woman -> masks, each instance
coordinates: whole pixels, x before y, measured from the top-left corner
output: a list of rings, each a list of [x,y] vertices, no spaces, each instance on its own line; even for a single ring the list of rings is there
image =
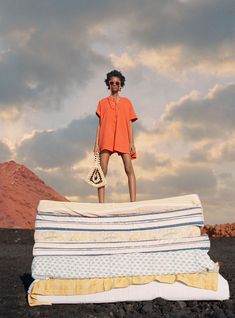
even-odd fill
[[[125,78],[122,73],[116,70],[113,70],[106,75],[105,83],[110,91],[110,95],[100,100],[96,110],[96,114],[99,118],[99,122],[97,127],[96,140],[94,147],[94,153],[99,152],[100,154],[100,165],[106,177],[110,155],[117,152],[120,157],[121,155],[123,162],[126,175],[127,173],[130,198],[130,201],[136,201],[136,180],[134,171],[131,160],[136,159],[136,152],[134,143],[132,123],[138,119],[132,104],[128,98],[119,96],[119,93],[125,84]],[[105,197],[105,187],[103,186],[98,189],[98,195],[99,203],[104,203]]]

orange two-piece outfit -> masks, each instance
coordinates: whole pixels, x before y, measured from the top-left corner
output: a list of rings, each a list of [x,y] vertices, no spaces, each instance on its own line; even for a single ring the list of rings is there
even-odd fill
[[[116,98],[112,96],[108,96],[108,97],[101,99],[97,105],[96,114],[101,119],[100,124],[100,129],[98,143],[100,150],[101,151],[105,149],[111,151],[112,153],[117,152],[119,156],[121,152],[122,153],[128,153],[131,155],[131,160],[136,159],[136,150],[134,153],[130,154],[130,121],[134,122],[138,119],[133,106],[131,102],[128,98],[124,97],[120,97],[119,101],[115,103]]]

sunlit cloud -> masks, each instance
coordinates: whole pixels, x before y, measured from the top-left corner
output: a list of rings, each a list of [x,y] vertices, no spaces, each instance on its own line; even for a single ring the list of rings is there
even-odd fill
[[[235,194],[234,162],[235,132],[235,82],[234,2],[230,0],[198,1],[187,0],[167,1],[114,1],[101,0],[97,2],[61,2],[19,1],[18,6],[11,0],[0,3],[1,14],[0,25],[0,120],[1,130],[0,157],[2,161],[13,158],[33,170],[46,182],[69,199],[77,201],[97,202],[97,190],[86,184],[84,179],[92,163],[97,120],[95,110],[98,100],[110,93],[104,83],[104,76],[114,68],[123,72],[127,80],[121,94],[130,98],[135,106],[139,119],[134,125],[134,138],[138,158],[132,161],[137,180],[137,200],[144,200],[198,192],[205,208],[206,221],[213,223],[232,220]],[[128,181],[121,157],[114,153],[110,159],[107,178],[106,202],[129,202]]]

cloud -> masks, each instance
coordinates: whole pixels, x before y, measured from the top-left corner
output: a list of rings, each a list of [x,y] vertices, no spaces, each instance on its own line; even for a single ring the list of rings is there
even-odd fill
[[[197,51],[207,51],[209,45],[213,50],[226,39],[230,39],[234,37],[233,29],[234,23],[234,4],[232,0],[226,0],[222,3],[218,0],[204,2],[203,0],[195,1],[189,1],[185,3],[168,0],[163,3],[160,1],[150,1],[146,4],[141,5],[141,10],[130,16],[129,22],[132,26],[132,35],[146,45],[152,46],[153,43],[160,44],[167,43],[171,44],[180,42],[190,46]],[[148,16],[148,20],[143,18]],[[133,20],[134,16],[136,21]]]
[[[211,148],[212,150],[214,146],[214,142],[212,141],[213,142],[208,141],[210,142],[203,142],[193,145],[188,155],[187,160],[190,162],[194,163],[198,162],[205,163],[212,161],[214,161],[210,154]]]
[[[162,120],[165,124],[167,123],[176,122],[180,124],[180,128],[182,138],[192,140],[223,138],[229,135],[235,128],[235,110],[234,106],[235,94],[235,83],[230,83],[225,86],[216,85],[211,89],[205,97],[202,97],[198,94],[194,92],[181,98],[179,102],[173,102],[168,105],[165,112],[162,116]]]
[[[71,49],[63,38],[59,39],[59,35],[51,34],[37,34],[30,44],[31,48],[24,51],[20,49],[10,51],[0,64],[0,74],[2,74],[0,78],[0,111],[22,109],[23,111],[26,107],[35,108],[44,108],[48,107],[56,109],[61,107],[65,98],[72,92],[72,88],[76,85],[83,86],[92,75],[92,66],[104,65],[104,60],[85,46],[85,44]],[[41,31],[34,31],[38,33]]]
[[[13,154],[12,153],[11,149],[9,148],[7,144],[1,141],[0,142],[0,162],[2,162],[12,159]]]
[[[7,116],[8,120],[16,120],[21,113],[27,108],[42,109],[57,109],[63,106],[64,100],[78,89],[83,88],[92,77],[98,69],[107,69],[117,65],[124,69],[133,69],[141,64],[173,78],[181,77],[180,72],[188,69],[205,71],[234,73],[234,4],[232,0],[194,1],[183,2],[179,1],[159,1],[137,2],[133,0],[112,2],[104,0],[98,2],[72,1],[66,4],[61,1],[51,1],[44,2],[21,0],[15,5],[15,1],[0,1],[1,14],[0,29],[0,113],[10,110],[11,115]],[[120,43],[124,46],[126,50],[120,50]]]
[[[161,154],[156,154],[155,152],[143,151],[139,151],[138,154],[138,160],[137,165],[143,168],[144,169],[149,170],[151,171],[157,167],[169,167],[171,164],[171,160],[167,155]]]
[[[52,131],[35,132],[32,136],[22,141],[17,150],[17,155],[18,159],[30,167],[53,168],[59,167],[62,169],[68,167],[77,162],[85,157],[87,151],[93,151],[93,146],[95,141],[95,137],[97,124],[97,119],[93,116],[88,116],[82,119],[73,120],[67,127]]]
[[[123,71],[131,69],[136,67],[137,63],[131,56],[129,56],[127,52],[123,53],[119,56],[113,53],[110,54],[110,57],[112,64],[115,68],[122,69]]]
[[[64,5],[61,1],[40,3],[36,1],[29,2],[22,0],[17,4],[12,1],[7,2],[1,1],[0,5],[1,11],[0,34],[2,50],[0,50],[0,111],[13,110],[23,110],[27,107],[38,109],[53,108],[60,108],[63,104],[64,99],[78,87],[83,87],[99,67],[106,68],[110,66],[108,60],[93,50],[89,41],[89,28],[98,22],[93,16],[97,9],[97,19],[101,18],[103,14],[99,7],[94,4],[93,6],[80,2],[72,3]],[[102,1],[101,6],[107,4],[107,1]]]
[[[185,193],[204,193],[206,192],[211,193],[216,190],[216,185],[217,181],[215,176],[210,168],[202,166],[184,166],[181,164],[174,172],[170,172],[162,176],[161,175],[157,176],[150,181],[143,178],[145,177],[140,178],[138,187],[141,193],[145,193],[154,197],[166,196],[166,194],[170,196],[179,195]]]
[[[212,197],[202,197],[202,204],[205,203],[204,212],[206,218],[206,222],[213,224],[218,224],[230,222],[234,222],[234,216],[235,194],[234,190],[235,188],[235,180],[232,173],[228,172],[229,173],[222,173],[217,176],[218,182],[217,190]]]
[[[129,23],[131,26],[129,30],[131,38],[145,48],[153,49],[179,47],[183,48],[183,53],[181,61],[185,63],[185,67],[200,64],[200,60],[207,61],[214,60],[213,64],[218,63],[229,62],[234,64],[234,44],[232,43],[234,39],[234,4],[232,0],[227,0],[222,2],[218,0],[212,1],[189,1],[183,3],[179,1],[171,1],[149,1],[143,5],[140,9],[130,16]]]
[[[217,183],[217,179],[212,169],[204,164],[199,165],[195,165],[187,163],[186,164],[182,161],[173,167],[168,165],[168,172],[166,171],[162,173],[158,171],[152,174],[152,178],[146,178],[144,173],[140,175],[138,173],[137,179],[138,193],[143,194],[149,199],[159,198],[168,196],[172,196],[190,193],[197,193],[205,195],[212,195],[216,191]],[[116,186],[116,192],[122,191],[123,186],[122,182],[118,182]]]
[[[230,76],[234,76],[235,70],[234,20],[234,5],[232,0],[227,0],[222,3],[218,0],[214,1],[168,1],[148,1],[148,3],[136,3],[134,0],[127,3],[131,6],[131,14],[119,27],[118,33],[120,34],[116,42],[122,42],[126,43],[126,49],[124,53],[117,49],[113,42],[113,51],[109,55],[113,64],[118,67],[128,70],[142,66],[145,66],[157,73],[177,82],[189,82],[194,74],[212,74],[217,76],[223,74]],[[125,11],[122,16],[125,17]]]
[[[71,197],[75,196],[81,200],[85,202],[89,197],[93,195],[97,195],[97,190],[86,183],[81,177],[80,173],[70,168],[65,168],[61,169],[54,169],[50,170],[36,169],[35,171],[40,178],[42,178],[46,183],[52,187],[58,192],[62,194],[67,197]]]
[[[225,163],[234,162],[235,162],[235,133],[233,133],[230,138],[228,138],[225,140],[220,141],[214,140],[207,142],[203,142],[195,145],[190,151],[187,159],[191,162],[205,162],[225,165]]]
[[[220,148],[219,157],[220,162],[223,161],[230,161],[235,162],[235,136],[233,136],[234,138],[228,141],[223,143]]]

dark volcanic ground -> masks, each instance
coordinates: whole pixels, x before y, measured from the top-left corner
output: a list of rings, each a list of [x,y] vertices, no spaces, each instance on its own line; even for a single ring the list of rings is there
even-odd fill
[[[1,253],[0,260],[0,317],[3,318],[11,317],[18,318],[40,317],[45,318],[49,317],[62,318],[72,318],[77,317],[82,318],[103,317],[129,317],[133,318],[138,317],[180,317],[184,318],[199,317],[216,317],[220,318],[227,317],[235,317],[235,238],[211,238],[211,248],[209,253],[212,260],[220,262],[220,274],[229,281],[231,299],[222,302],[212,301],[200,301],[176,302],[168,301],[158,298],[153,301],[133,302],[129,302],[106,304],[58,305],[29,307],[26,297],[26,292],[32,280],[30,275],[32,258],[33,238],[34,230],[12,230],[0,229],[0,249]]]

